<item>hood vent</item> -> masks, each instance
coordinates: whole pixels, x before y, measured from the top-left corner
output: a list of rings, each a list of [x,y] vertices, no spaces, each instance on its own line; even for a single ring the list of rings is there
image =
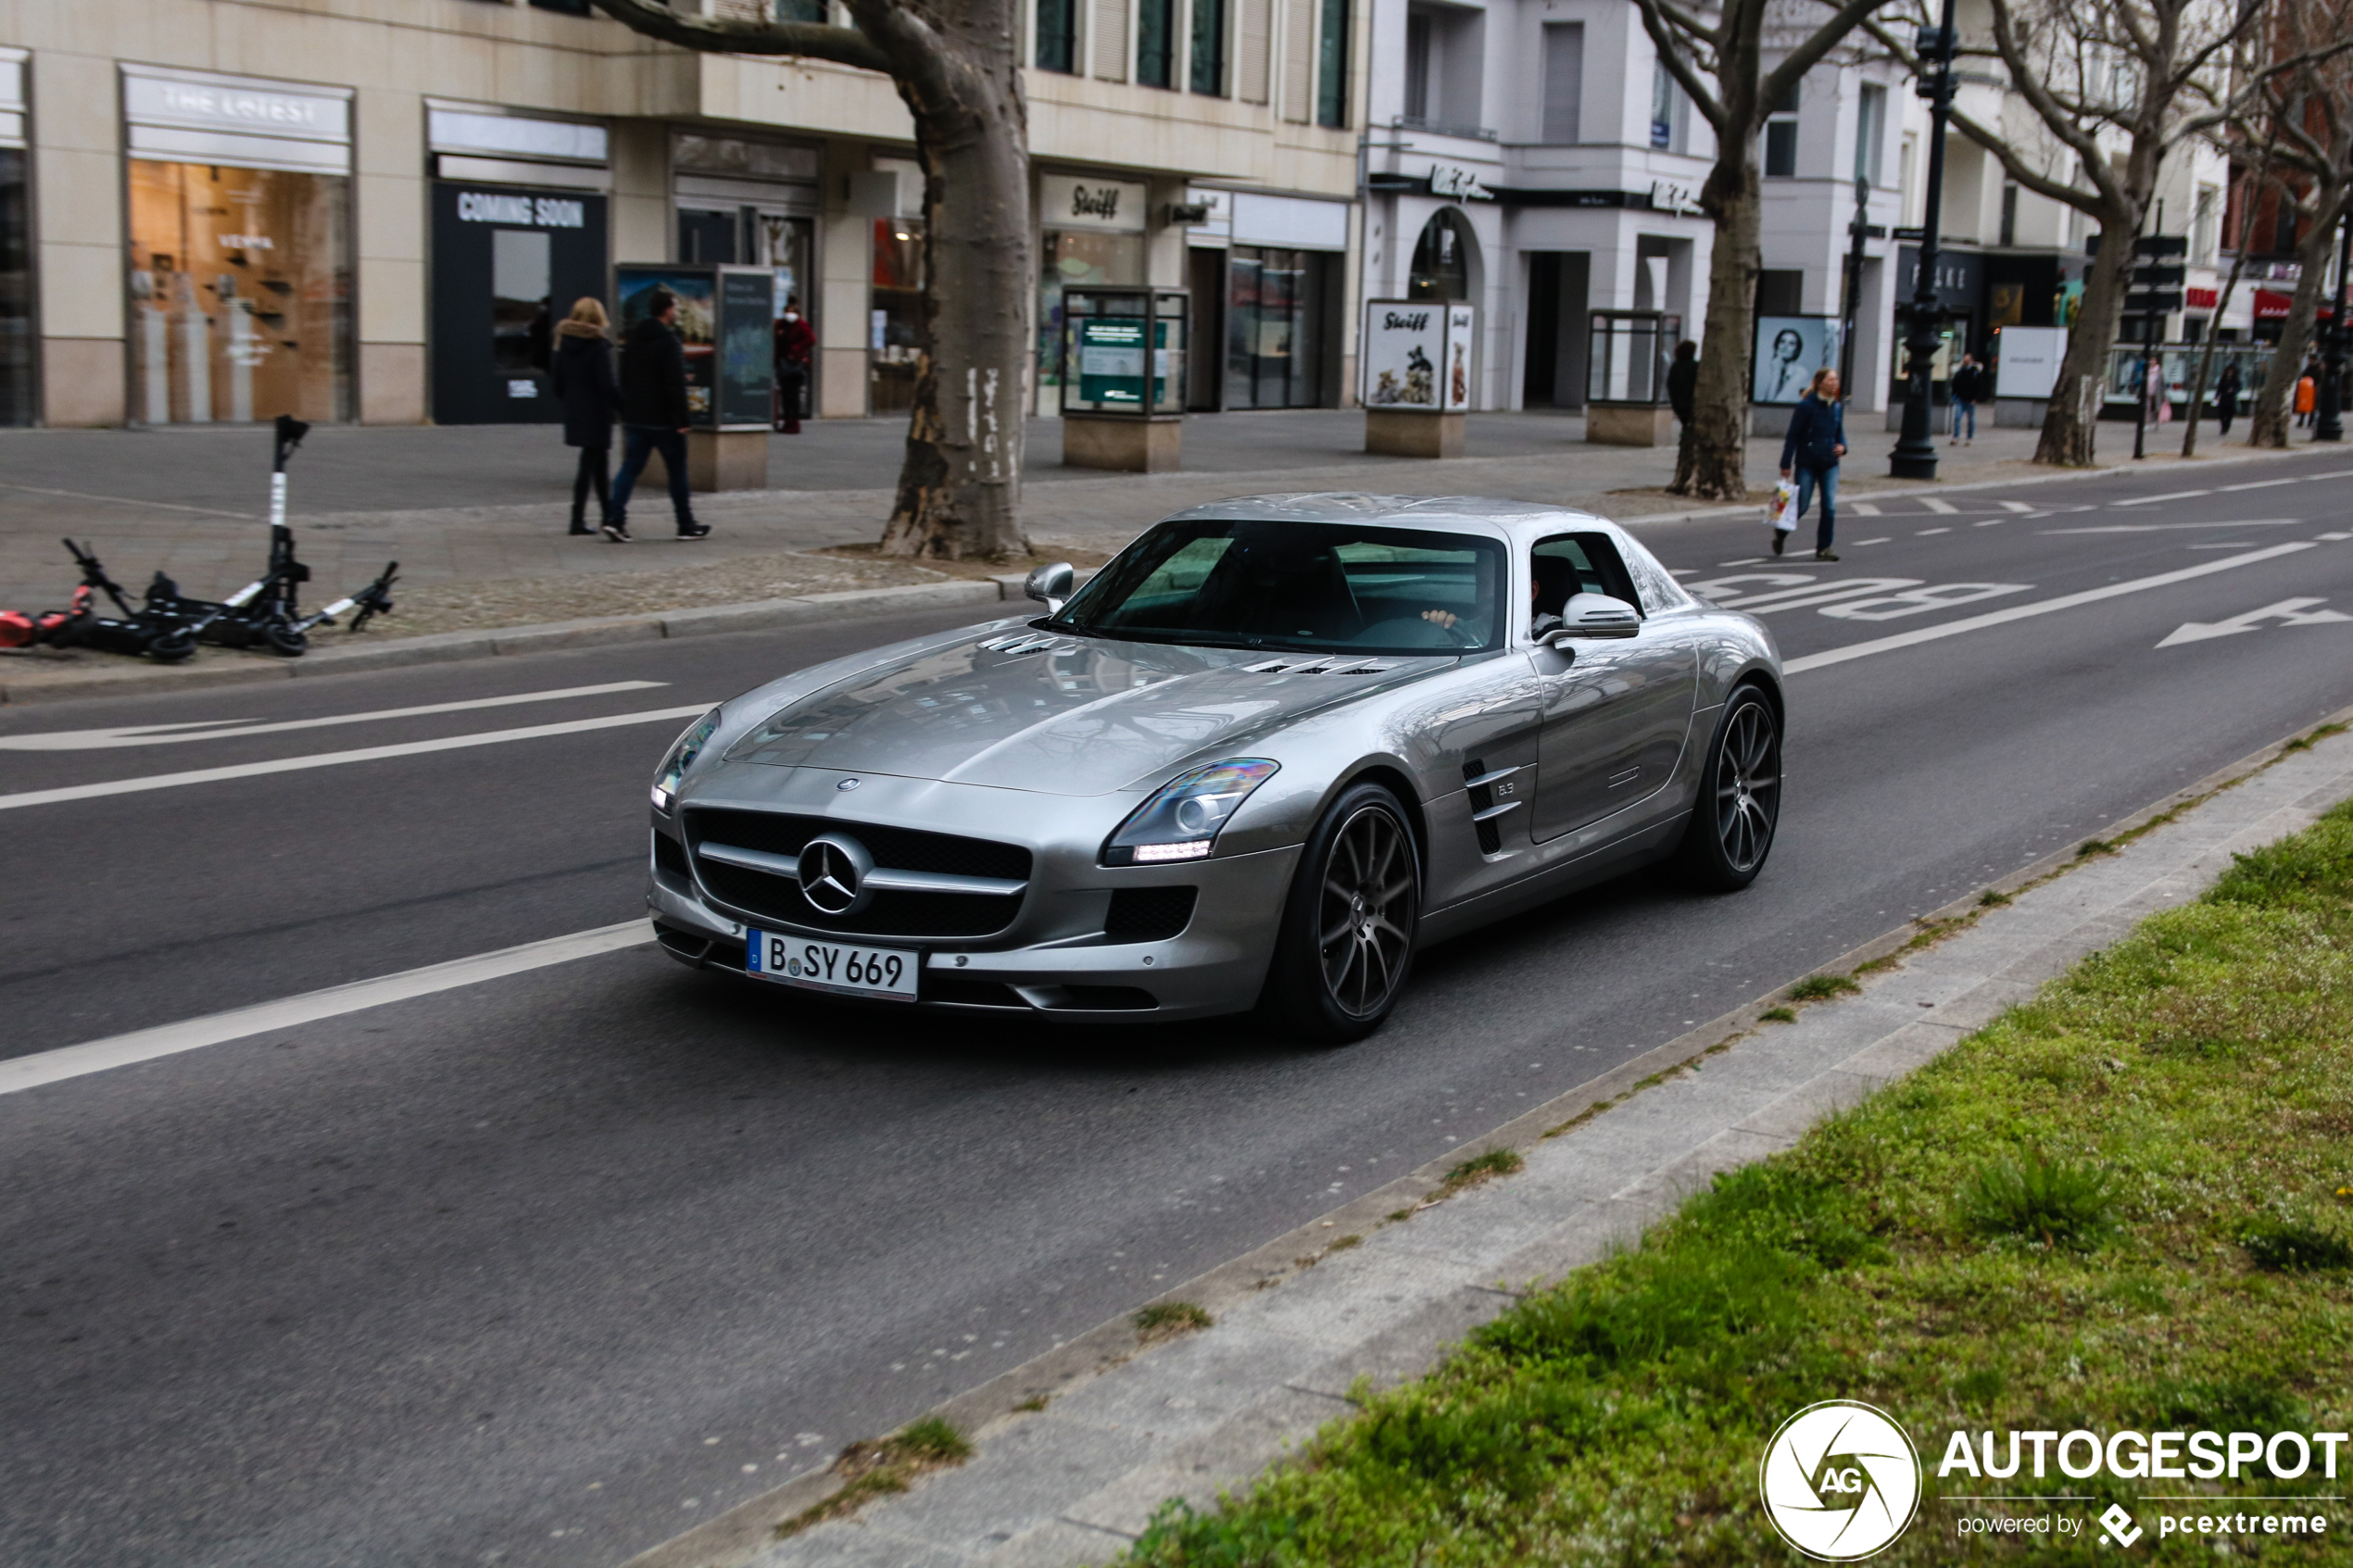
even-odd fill
[[[1348,659],[1331,656],[1313,658],[1289,658],[1270,659],[1241,668],[1250,673],[1356,674],[1386,671],[1397,667],[1395,663],[1367,659]]]
[[[1039,653],[1074,651],[1080,645],[1064,638],[1030,632],[1025,632],[986,639],[975,645],[981,649],[1000,653],[1011,659]]]

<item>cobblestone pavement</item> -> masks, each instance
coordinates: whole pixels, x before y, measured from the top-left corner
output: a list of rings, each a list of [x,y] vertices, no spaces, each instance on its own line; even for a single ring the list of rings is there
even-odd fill
[[[396,558],[409,585],[675,570],[688,548],[673,540],[662,490],[640,488],[632,521],[640,542],[628,547],[564,534],[571,455],[549,427],[316,430],[289,470],[301,557],[315,570],[316,597],[355,587]],[[1496,495],[1574,504],[1615,518],[1684,509],[1686,503],[1653,492],[1671,478],[1673,451],[1584,445],[1582,418],[1554,413],[1472,415],[1468,457],[1441,462],[1366,456],[1359,412],[1302,409],[1285,413],[1194,417],[1186,427],[1186,472],[1117,476],[1062,466],[1056,423],[1033,421],[1027,455],[1027,526],[1038,547],[1114,548],[1145,524],[1178,508],[1241,493],[1327,489]],[[263,560],[268,434],[260,428],[0,432],[0,608],[61,605],[77,578],[58,536],[91,539],[116,579],[136,591],[159,568],[193,595],[218,596],[250,579]],[[715,533],[690,549],[694,563],[873,540],[888,511],[903,423],[867,420],[812,422],[801,437],[772,437],[771,490],[698,496],[696,509]],[[2034,432],[2002,429],[1964,448],[1942,447],[1944,483],[2027,473]],[[1881,454],[1894,437],[1869,431],[1848,460],[1843,495],[1887,488]],[[1751,485],[1768,482],[1779,453],[1775,438],[1750,442]]]

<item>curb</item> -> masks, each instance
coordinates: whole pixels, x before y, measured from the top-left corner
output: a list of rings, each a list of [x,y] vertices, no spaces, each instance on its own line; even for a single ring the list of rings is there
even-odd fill
[[[1022,576],[1012,576],[724,604],[647,615],[598,618],[431,634],[323,650],[293,659],[223,650],[217,663],[200,653],[199,661],[174,667],[123,662],[120,668],[63,671],[44,680],[38,671],[0,677],[0,707],[198,689],[535,653],[772,629],[1026,598]]]
[[[1784,985],[1646,1051],[1415,1170],[1158,1295],[1154,1301],[1189,1301],[1220,1317],[1327,1260],[1326,1244],[1337,1236],[1373,1233],[1391,1212],[1424,1204],[1453,1166],[1496,1149],[1530,1152],[1653,1087],[1697,1070],[1758,1031],[1761,1012],[1782,1002]],[[1088,1329],[1057,1348],[925,1411],[977,1438],[1005,1435],[1041,1397],[1050,1406],[1134,1360],[1139,1353],[1134,1327],[1122,1316]],[[837,1491],[841,1482],[829,1464],[804,1473],[628,1560],[623,1568],[704,1568],[746,1564],[777,1548],[774,1526]],[[2238,784],[2293,754],[2308,726],[2085,836],[2119,837]],[[1905,949],[1918,933],[1981,909],[1974,891],[1818,966],[1816,972],[1845,973]],[[1399,1329],[1378,1335],[1384,1384],[1419,1374],[1428,1359],[1478,1321],[1450,1308],[1441,1325],[1403,1346],[1386,1343]],[[1250,1431],[1201,1439],[1232,1481],[1238,1444],[1250,1451],[1244,1476],[1278,1457],[1277,1433],[1249,1412],[1226,1424]],[[1066,1556],[1047,1541],[1015,1542],[1021,1562],[1096,1561],[1122,1550],[1132,1536],[1100,1522],[1090,1524],[1091,1554]],[[2061,849],[1985,885],[1994,892],[2018,895],[2074,869],[2104,862]],[[1303,1389],[1295,1381],[1276,1391],[1304,1403],[1306,1431],[1349,1410],[1343,1376],[1330,1388]],[[1992,1005],[1977,1022],[1955,1028],[1960,997],[1945,1003],[1932,1027],[1947,1046],[1990,1020],[2015,997],[1972,996]],[[1878,1040],[1853,1055],[1905,1059],[1884,1076],[1899,1076],[1937,1052],[1919,1052],[1915,1022],[1904,1039],[1881,1051]],[[1170,1471],[1158,1476],[1166,1491],[1143,1499],[1144,1510],[1198,1482],[1199,1475]],[[1615,1199],[1604,1244],[1628,1239],[1624,1202]],[[1816,1077],[1852,1080],[1863,1070],[1842,1060]],[[1508,1303],[1510,1287],[1491,1284],[1466,1287],[1494,1294],[1493,1311]],[[2353,707],[2317,722],[2353,723]],[[1592,1260],[1560,1258],[1553,1273]],[[1698,1185],[1715,1173],[1746,1158],[1709,1165]],[[1811,1115],[1786,1128],[1788,1142],[1811,1121]],[[1038,1527],[1051,1534],[1059,1519]],[[2032,954],[2007,968],[2031,964]]]

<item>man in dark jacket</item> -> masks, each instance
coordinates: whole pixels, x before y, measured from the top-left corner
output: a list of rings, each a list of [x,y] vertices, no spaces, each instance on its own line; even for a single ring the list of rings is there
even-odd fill
[[[1794,409],[1786,437],[1780,468],[1782,478],[1796,478],[1796,516],[1802,517],[1818,484],[1822,504],[1818,525],[1816,559],[1829,561],[1840,558],[1831,550],[1835,525],[1835,495],[1839,462],[1846,450],[1843,434],[1842,390],[1837,370],[1825,369],[1816,371],[1810,388]],[[1776,531],[1774,552],[1780,554],[1783,537]]]
[[[1960,365],[1953,372],[1948,386],[1951,408],[1950,445],[1973,444],[1977,405],[1983,400],[1987,388],[1987,374],[1972,354],[1964,353]]]
[[[2233,359],[2226,363],[2215,388],[2215,404],[2221,436],[2227,437],[2238,411],[2238,404],[2243,386],[2242,377],[2237,361]]]
[[[629,542],[625,510],[636,482],[653,453],[659,452],[664,461],[679,539],[700,539],[711,532],[692,516],[686,461],[686,436],[689,420],[684,347],[674,326],[678,302],[667,290],[654,289],[648,300],[648,314],[629,329],[623,340],[620,383],[624,459],[613,485],[611,515],[601,531],[615,542]]]
[[[1666,385],[1669,402],[1676,418],[1681,425],[1688,427],[1693,421],[1697,368],[1696,362],[1697,344],[1687,340],[1679,345],[1666,377]]]

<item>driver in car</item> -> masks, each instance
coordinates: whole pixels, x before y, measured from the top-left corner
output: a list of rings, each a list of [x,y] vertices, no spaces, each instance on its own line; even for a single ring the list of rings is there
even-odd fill
[[[1567,599],[1579,590],[1575,568],[1567,559],[1554,556],[1536,556],[1531,558],[1531,634],[1540,636],[1553,625],[1560,624]],[[1440,608],[1423,611],[1421,619],[1450,630],[1460,620],[1454,612]]]

